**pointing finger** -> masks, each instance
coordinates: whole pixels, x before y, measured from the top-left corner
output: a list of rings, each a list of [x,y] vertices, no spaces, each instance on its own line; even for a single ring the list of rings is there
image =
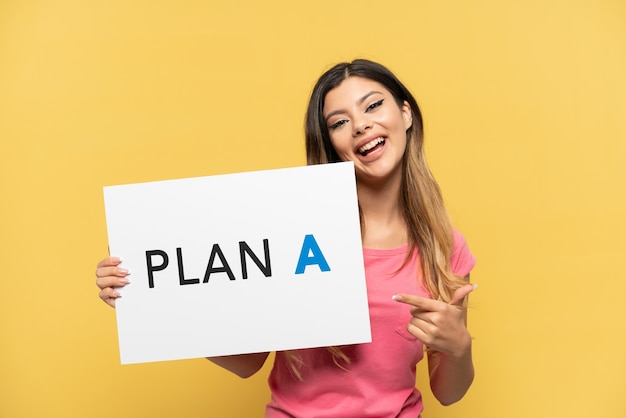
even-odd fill
[[[397,294],[392,296],[393,300],[413,306],[421,310],[428,311],[436,311],[439,302],[431,299],[418,296],[414,295],[401,294]]]

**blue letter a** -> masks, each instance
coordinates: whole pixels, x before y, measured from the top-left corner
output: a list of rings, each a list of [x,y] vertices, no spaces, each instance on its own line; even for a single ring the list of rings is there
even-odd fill
[[[307,265],[317,264],[322,272],[330,271],[330,268],[313,235],[306,235],[304,239],[295,274],[303,274]]]

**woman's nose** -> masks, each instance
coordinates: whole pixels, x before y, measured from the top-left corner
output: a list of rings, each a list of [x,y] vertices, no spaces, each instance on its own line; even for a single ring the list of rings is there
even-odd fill
[[[370,119],[366,115],[362,115],[357,119],[353,119],[353,136],[357,136],[362,134],[364,133],[372,127],[372,123]]]

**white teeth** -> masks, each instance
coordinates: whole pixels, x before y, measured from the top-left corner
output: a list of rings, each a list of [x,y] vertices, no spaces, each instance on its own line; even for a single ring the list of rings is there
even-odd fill
[[[358,149],[358,152],[362,154],[380,144],[384,142],[384,140],[381,136],[369,142]]]

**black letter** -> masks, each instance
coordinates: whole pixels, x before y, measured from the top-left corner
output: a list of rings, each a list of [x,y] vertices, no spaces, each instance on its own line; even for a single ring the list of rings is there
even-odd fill
[[[247,267],[245,258],[245,254],[247,253],[266,277],[271,277],[271,269],[269,251],[268,242],[268,238],[263,240],[265,260],[265,265],[262,264],[259,259],[252,251],[245,241],[239,242],[240,251],[240,255],[243,279],[247,279],[248,276],[247,271]]]
[[[169,260],[167,255],[164,251],[160,250],[154,250],[150,251],[146,251],[146,255],[147,267],[148,274],[149,288],[154,288],[153,275],[153,271],[159,271],[165,269],[168,265]],[[161,265],[155,266],[152,265],[152,261],[151,257],[154,255],[158,255],[163,258],[163,262]]]
[[[205,274],[203,281],[203,283],[208,283],[210,274],[218,272],[226,272],[230,280],[235,280],[235,277],[232,272],[218,244],[214,244],[211,252],[210,257]],[[214,268],[213,263],[216,255],[219,257],[223,267]]]
[[[182,252],[181,248],[176,248],[177,254],[178,267],[179,275],[179,281],[180,285],[195,284],[199,283],[199,279],[198,278],[194,279],[185,279],[184,277],[183,264],[182,256]]]

